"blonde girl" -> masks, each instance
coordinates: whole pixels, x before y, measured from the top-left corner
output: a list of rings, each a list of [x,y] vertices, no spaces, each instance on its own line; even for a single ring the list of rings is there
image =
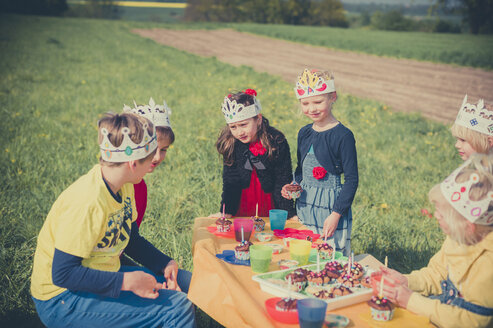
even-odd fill
[[[429,318],[431,322],[440,327],[490,327],[493,323],[493,184],[493,156],[484,154],[474,154],[464,164],[440,184],[433,187],[429,194],[430,201],[435,205],[435,216],[441,229],[447,236],[439,252],[432,257],[427,267],[414,271],[407,275],[403,275],[393,269],[381,268],[386,278],[394,282],[395,287],[385,286],[384,295],[398,305],[411,311]]]
[[[459,155],[463,160],[467,160],[474,152],[486,154],[490,152],[493,146],[493,105],[485,102],[483,100],[479,100],[477,104],[471,104],[467,102],[467,95],[466,95],[459,111],[455,122],[451,128],[452,134],[456,139],[455,147],[458,151]]]
[[[295,173],[296,182],[301,184],[303,191],[296,202],[297,214],[301,222],[315,232],[332,239],[336,246],[336,250],[341,251],[346,255],[350,255],[350,246],[352,223],[351,205],[358,186],[358,178],[357,155],[353,133],[339,121],[335,117],[332,111],[333,106],[337,99],[333,75],[329,72],[325,72],[305,69],[298,79],[295,89],[295,93],[300,102],[301,109],[304,115],[314,122],[301,128],[298,134],[297,165]],[[282,191],[283,196],[290,199],[285,185]],[[340,180],[344,173],[344,185]]]

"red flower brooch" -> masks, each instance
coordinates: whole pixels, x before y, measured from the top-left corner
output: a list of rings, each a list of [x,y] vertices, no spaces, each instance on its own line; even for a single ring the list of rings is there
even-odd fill
[[[313,170],[313,177],[318,180],[319,180],[324,178],[327,172],[323,167],[314,167]]]
[[[252,153],[255,156],[264,155],[266,151],[266,149],[259,140],[258,142],[251,143],[250,142],[249,149]]]
[[[246,94],[254,96],[257,96],[257,92],[253,89],[247,89],[243,92]]]

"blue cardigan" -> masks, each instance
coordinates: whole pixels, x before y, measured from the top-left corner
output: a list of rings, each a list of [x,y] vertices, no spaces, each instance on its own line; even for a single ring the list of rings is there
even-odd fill
[[[357,156],[354,136],[352,132],[340,122],[338,125],[326,131],[318,132],[312,128],[313,124],[309,124],[300,129],[298,136],[297,161],[297,167],[295,173],[296,181],[299,183],[302,179],[302,167],[303,161],[309,150],[311,145],[313,145],[315,156],[322,166],[329,172],[336,175],[344,174],[344,184],[332,210],[344,216],[350,208],[358,186],[358,175]]]

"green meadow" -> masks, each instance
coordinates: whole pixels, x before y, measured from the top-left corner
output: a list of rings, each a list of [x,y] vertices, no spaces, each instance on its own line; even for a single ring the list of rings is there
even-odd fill
[[[131,28],[162,25],[134,22],[0,15],[0,73],[0,105],[2,117],[0,121],[0,182],[0,322],[2,326],[33,327],[40,326],[29,292],[30,276],[37,235],[52,204],[62,191],[99,161],[96,122],[105,111],[122,111],[123,104],[144,103],[152,97],[159,102],[164,98],[173,110],[171,121],[177,138],[161,167],[145,178],[149,189],[148,209],[141,229],[143,235],[189,270],[193,270],[191,250],[191,227],[195,218],[219,211],[222,164],[214,146],[219,131],[225,124],[220,108],[224,96],[234,89],[255,88],[263,106],[263,112],[273,125],[285,133],[291,147],[293,165],[295,165],[297,131],[310,121],[299,113],[291,85],[278,77],[256,72],[247,66],[235,67],[211,58],[198,57],[154,42],[130,33]],[[352,241],[354,253],[370,253],[382,261],[387,254],[391,268],[406,272],[422,267],[439,248],[444,237],[435,221],[421,215],[421,208],[430,208],[426,197],[429,189],[444,178],[461,162],[453,146],[454,141],[447,126],[427,120],[416,114],[395,113],[384,104],[341,94],[335,109],[335,116],[353,131],[357,142],[360,184],[353,206],[354,219]],[[199,327],[215,324],[199,310]]]

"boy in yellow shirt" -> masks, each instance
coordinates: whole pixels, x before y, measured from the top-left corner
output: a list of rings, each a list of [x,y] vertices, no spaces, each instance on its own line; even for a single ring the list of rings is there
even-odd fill
[[[133,184],[139,183],[149,170],[157,147],[155,128],[147,119],[131,114],[108,114],[99,121],[99,142],[101,153],[100,163],[66,189],[54,203],[39,234],[31,280],[31,292],[38,313],[43,323],[49,327],[141,327],[145,326],[168,327],[172,326],[187,327],[195,326],[194,310],[185,293],[181,292],[179,286],[189,282],[180,280],[180,274],[176,262],[155,248],[138,233],[135,222],[137,215],[135,205]],[[122,251],[148,268],[120,267],[120,256]],[[169,278],[167,282],[163,279],[166,271]]]
[[[412,272],[408,275],[403,275],[392,269],[381,268],[385,276],[395,283],[395,287],[384,287],[384,295],[398,305],[418,314],[428,317],[432,323],[440,327],[493,327],[493,209],[491,205],[493,200],[493,155],[473,154],[465,163],[440,184],[432,188],[429,194],[430,199],[435,205],[434,215],[443,231],[447,236],[439,252],[432,257],[427,267]]]

